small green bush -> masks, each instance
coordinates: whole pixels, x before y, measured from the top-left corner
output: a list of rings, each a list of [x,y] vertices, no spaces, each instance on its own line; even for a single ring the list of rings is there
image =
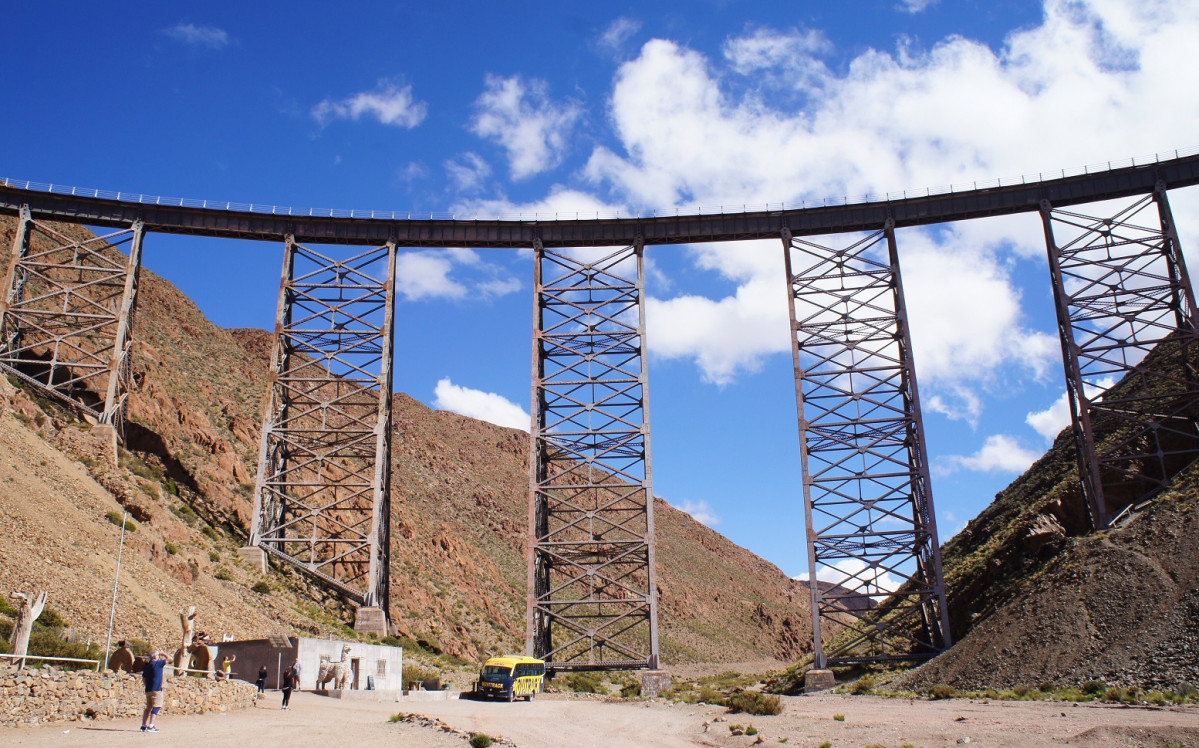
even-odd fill
[[[0,597],[0,614],[6,615],[11,617],[15,617],[18,611],[4,597]]]
[[[105,513],[105,517],[109,522],[120,528],[124,520],[124,529],[129,532],[136,532],[137,528],[135,524],[130,520],[125,520],[122,512],[114,510],[110,510]]]
[[[38,618],[35,623],[41,626],[49,628],[63,629],[68,627],[67,621],[53,608],[46,606]]]
[[[829,741],[825,741],[820,744],[818,748],[832,748],[833,744]]]
[[[271,592],[271,588],[269,584],[264,581],[258,581],[251,587],[251,591],[260,594],[267,594]]]
[[[866,675],[854,682],[849,688],[849,692],[854,695],[863,695],[870,694],[873,690],[876,684],[876,678],[871,675]]]
[[[846,717],[842,714],[835,714],[834,713],[833,718],[835,721],[844,722]]]
[[[492,739],[487,735],[483,733],[472,733],[469,740],[469,745],[473,748],[489,748],[492,744]]]
[[[1082,684],[1082,690],[1084,694],[1091,695],[1096,695],[1102,693],[1107,687],[1105,683],[1101,680],[1089,680]]]
[[[222,538],[220,532],[210,526],[206,525],[201,529],[201,534],[202,534],[215,542],[219,542]]]
[[[197,522],[199,518],[195,511],[189,506],[184,503],[177,507],[172,507],[171,511],[188,525],[192,526]]]
[[[1028,695],[1028,693],[1032,690],[1030,686],[1021,684],[1015,686],[1012,690],[1016,697],[1021,698],[1021,699]]]
[[[217,569],[214,575],[216,579],[224,581],[233,581],[233,576],[225,567],[221,567]]]
[[[165,492],[173,496],[178,497],[179,495],[179,488],[173,479],[168,479],[163,485]]]
[[[735,713],[742,712],[753,715],[776,715],[781,713],[782,709],[781,701],[778,696],[764,694],[757,691],[743,691],[725,699],[725,706]]]
[[[165,543],[165,549],[168,555],[175,555],[180,551],[177,545],[169,541]]]
[[[569,690],[580,693],[594,693],[604,695],[610,694],[609,689],[604,685],[600,677],[594,673],[584,672],[572,673],[563,678],[563,683]]]
[[[215,563],[220,561],[220,555],[214,551],[209,551],[208,556],[211,562]]]
[[[631,680],[623,684],[620,689],[620,694],[622,698],[636,698],[641,696],[641,683],[635,680]]]
[[[759,731],[751,724],[745,729],[745,735],[752,736],[757,735]]]
[[[950,686],[939,684],[931,688],[931,696],[935,699],[947,699],[956,697],[958,694],[957,690]]]

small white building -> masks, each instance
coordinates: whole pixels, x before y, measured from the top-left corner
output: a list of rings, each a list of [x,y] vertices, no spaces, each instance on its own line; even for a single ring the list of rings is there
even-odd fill
[[[262,666],[267,668],[267,688],[277,689],[284,671],[292,664],[298,662],[300,667],[300,690],[316,690],[321,656],[328,655],[333,662],[341,660],[343,646],[351,647],[346,656],[351,672],[349,689],[402,691],[403,651],[401,647],[337,640],[303,637],[274,635],[267,639],[220,642],[216,647],[217,651],[214,667],[219,673],[221,663],[226,655],[236,655],[232,670],[232,678],[254,683]]]

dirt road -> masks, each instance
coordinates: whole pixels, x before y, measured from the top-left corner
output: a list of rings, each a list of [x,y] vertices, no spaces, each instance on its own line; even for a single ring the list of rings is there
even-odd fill
[[[137,721],[72,723],[44,727],[0,729],[0,743],[9,746],[125,746],[136,740],[188,746],[333,746],[390,745],[459,748],[467,744],[463,736],[413,724],[391,724],[387,718],[400,711],[435,717],[455,729],[506,738],[521,748],[678,746],[748,747],[760,736],[763,744],[814,747],[827,740],[834,746],[997,746],[1199,746],[1199,707],[1165,709],[1036,702],[915,701],[833,695],[785,698],[783,714],[764,718],[727,714],[719,707],[652,702],[607,702],[596,699],[548,696],[529,703],[488,703],[468,701],[377,703],[334,700],[306,693],[293,697],[291,712],[278,711],[277,695],[271,695],[258,708],[225,714],[161,717],[159,735],[139,735]],[[759,736],[733,736],[729,727],[754,725]]]

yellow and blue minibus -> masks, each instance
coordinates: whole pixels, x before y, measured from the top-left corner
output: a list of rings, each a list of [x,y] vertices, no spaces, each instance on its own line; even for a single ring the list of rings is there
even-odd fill
[[[501,698],[510,702],[518,698],[523,698],[530,702],[541,689],[546,670],[544,660],[518,655],[507,655],[488,659],[482,668],[475,692],[486,698]]]

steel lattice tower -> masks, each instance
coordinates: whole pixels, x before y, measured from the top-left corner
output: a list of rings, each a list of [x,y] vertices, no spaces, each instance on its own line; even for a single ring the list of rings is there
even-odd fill
[[[642,241],[627,247],[551,250],[536,241],[532,423],[530,479],[530,536],[526,650],[559,670],[656,668],[658,664],[657,597],[645,342]]]
[[[75,240],[48,223],[34,220],[27,206],[21,210],[0,308],[0,367],[101,424],[111,424],[119,435],[123,428],[124,408],[128,393],[132,322],[136,304],[144,229],[138,220],[131,227],[103,236]],[[128,244],[128,257],[118,249]]]
[[[783,232],[798,409],[816,668],[837,664],[918,659],[934,656],[951,644],[927,458],[893,224],[839,250],[792,237],[788,229]],[[850,630],[832,652],[825,652],[820,626],[822,621],[840,623]],[[818,578],[827,570],[846,580],[823,590]],[[900,584],[897,590],[884,582],[888,576]]]
[[[271,387],[263,429],[250,544],[318,579],[366,608],[388,609],[390,439],[395,243],[374,248],[344,260],[335,260],[300,245],[287,236],[271,368]]]
[[[1082,486],[1093,528],[1107,528],[1114,514],[1145,501],[1167,486],[1176,473],[1199,457],[1199,378],[1195,369],[1199,350],[1195,301],[1163,183],[1154,192],[1127,204],[1110,217],[1096,217],[1054,208],[1046,199],[1041,206]]]

